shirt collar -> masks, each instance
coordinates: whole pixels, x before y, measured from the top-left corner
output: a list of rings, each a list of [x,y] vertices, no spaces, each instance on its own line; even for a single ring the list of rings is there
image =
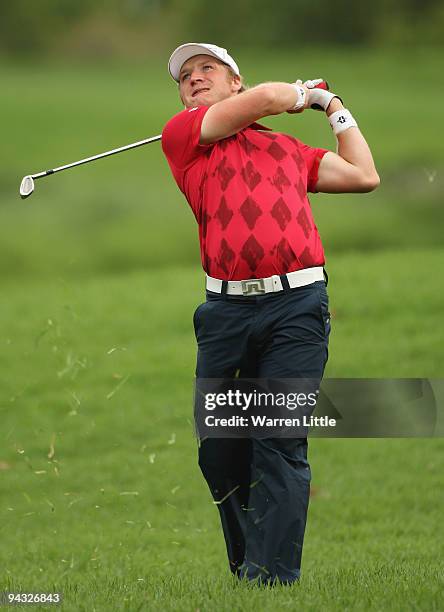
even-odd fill
[[[273,131],[272,128],[270,128],[256,122],[255,122],[246,127],[251,129],[258,130]]]

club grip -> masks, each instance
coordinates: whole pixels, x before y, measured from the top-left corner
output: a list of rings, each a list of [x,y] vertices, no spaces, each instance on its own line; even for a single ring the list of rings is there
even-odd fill
[[[315,86],[318,88],[329,91],[329,86],[328,82],[323,80],[322,82]],[[311,107],[312,109],[322,111],[323,109],[320,105],[316,104],[313,104]]]

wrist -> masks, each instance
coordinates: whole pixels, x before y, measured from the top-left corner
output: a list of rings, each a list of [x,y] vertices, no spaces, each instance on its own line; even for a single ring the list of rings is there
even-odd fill
[[[341,133],[353,127],[358,127],[356,122],[349,110],[342,108],[334,112],[328,117],[330,125],[333,131],[336,136]]]
[[[327,117],[328,117],[336,111],[344,109],[344,107],[342,102],[339,97],[334,97],[330,102],[326,110]]]
[[[307,89],[298,83],[292,83],[290,84],[296,92],[296,100],[294,105],[287,110],[291,111],[298,111],[305,108],[307,100]]]

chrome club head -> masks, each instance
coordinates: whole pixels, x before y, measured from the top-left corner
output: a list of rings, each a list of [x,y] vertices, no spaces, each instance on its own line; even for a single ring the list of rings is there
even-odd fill
[[[22,199],[29,197],[33,192],[34,190],[34,181],[32,177],[33,176],[28,175],[23,178],[20,187],[20,195]]]

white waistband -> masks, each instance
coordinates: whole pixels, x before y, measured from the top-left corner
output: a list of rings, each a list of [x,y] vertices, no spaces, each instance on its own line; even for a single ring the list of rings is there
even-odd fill
[[[254,296],[269,293],[283,291],[282,281],[279,275],[274,275],[270,277],[261,279],[251,279],[235,281],[228,281],[227,290],[227,295],[233,295]],[[294,288],[304,286],[324,279],[323,271],[323,267],[319,266],[291,272],[286,274],[290,288]],[[209,291],[217,293],[222,293],[222,280],[211,277],[206,275],[206,287]]]

